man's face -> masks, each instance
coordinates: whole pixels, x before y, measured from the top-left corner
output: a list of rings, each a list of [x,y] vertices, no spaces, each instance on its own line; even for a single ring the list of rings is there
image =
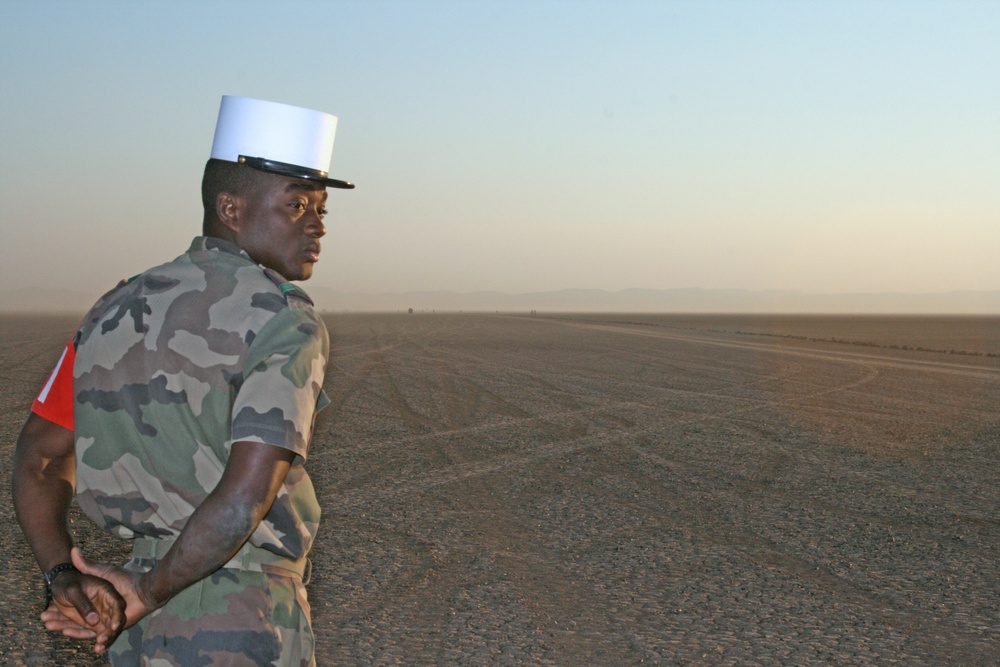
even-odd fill
[[[321,248],[319,239],[327,233],[323,222],[327,192],[323,185],[308,180],[268,174],[263,178],[257,192],[246,198],[242,223],[236,233],[236,241],[257,263],[276,271],[289,280],[306,280],[311,277],[314,263],[318,261]]]

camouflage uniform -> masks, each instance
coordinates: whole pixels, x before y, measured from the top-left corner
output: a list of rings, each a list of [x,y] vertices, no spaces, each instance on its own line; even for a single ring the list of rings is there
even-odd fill
[[[313,664],[309,608],[300,575],[318,526],[320,509],[304,466],[315,413],[329,402],[322,390],[329,345],[326,329],[305,293],[273,272],[254,263],[237,245],[217,239],[198,237],[184,256],[149,270],[104,296],[91,310],[77,334],[74,381],[78,503],[92,520],[112,533],[135,541],[130,569],[146,570],[162,557],[194,511],[219,482],[233,441],[252,441],[288,448],[297,456],[268,514],[235,558],[211,576],[190,586],[126,633],[112,646],[112,664],[191,665],[228,664],[226,654],[237,664],[268,665]]]

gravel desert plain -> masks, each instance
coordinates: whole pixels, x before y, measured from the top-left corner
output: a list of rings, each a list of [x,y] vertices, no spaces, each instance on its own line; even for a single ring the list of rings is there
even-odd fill
[[[1000,645],[1000,318],[686,315],[401,313],[397,314],[327,314],[333,351],[325,388],[333,404],[319,416],[308,464],[326,515],[314,551],[310,589],[319,665],[999,665]],[[0,665],[100,665],[87,646],[47,634],[37,620],[44,596],[39,573],[18,530],[9,499],[10,458],[20,423],[79,317],[2,316],[0,322],[3,463],[0,568],[3,614]],[[123,562],[127,547],[96,531],[77,512],[72,527],[86,554]]]

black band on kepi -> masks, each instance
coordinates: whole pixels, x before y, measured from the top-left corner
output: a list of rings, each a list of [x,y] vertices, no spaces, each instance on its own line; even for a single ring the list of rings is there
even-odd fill
[[[326,172],[258,157],[252,157],[240,155],[238,160],[240,164],[244,164],[258,170],[279,175],[323,182],[328,187],[344,189],[351,189],[355,187],[353,183],[329,178]]]

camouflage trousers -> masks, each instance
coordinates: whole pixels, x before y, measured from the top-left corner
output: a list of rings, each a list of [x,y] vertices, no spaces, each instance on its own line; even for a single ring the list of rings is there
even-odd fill
[[[313,636],[310,621],[310,608],[301,577],[225,567],[180,592],[164,606],[124,632],[109,649],[112,667],[195,667],[202,666],[315,667]],[[134,558],[125,568],[136,571],[149,570],[155,559]]]

